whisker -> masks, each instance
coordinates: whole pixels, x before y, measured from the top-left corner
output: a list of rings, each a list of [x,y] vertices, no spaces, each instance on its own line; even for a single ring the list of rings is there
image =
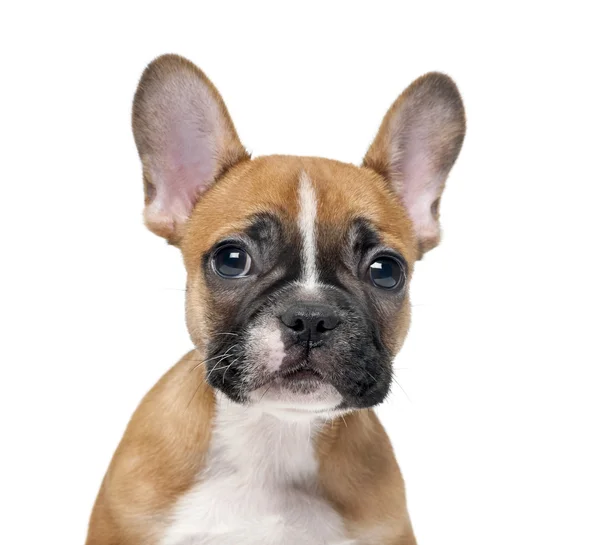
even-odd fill
[[[205,380],[207,383],[212,373],[219,368],[213,367],[209,372],[205,379]],[[226,360],[226,356],[224,356],[217,362],[216,366],[217,365],[223,361],[225,358]]]
[[[230,365],[226,365],[219,367],[215,367],[211,369],[211,373],[213,371],[218,371],[223,369],[227,369],[231,364]]]
[[[260,403],[268,391],[269,391],[273,384],[273,382],[272,381],[270,385],[269,383],[269,386],[265,391],[259,400],[259,404]]]
[[[225,380],[225,376],[230,367],[242,357],[243,356],[239,356],[239,357],[232,361],[226,368],[226,369],[223,374],[222,381],[224,385]]]
[[[198,392],[201,386],[204,381],[201,379],[198,384],[194,391],[194,392],[189,401],[186,407],[186,411],[188,409],[191,403]]]
[[[231,348],[238,347],[239,345],[239,343],[236,343],[234,344],[227,349],[230,350]],[[196,361],[198,361],[197,359]]]
[[[408,401],[412,403],[411,399],[410,398],[407,394],[405,390],[395,377],[392,374],[392,379],[398,386],[402,391],[406,397]]]
[[[223,358],[224,356],[220,354],[220,355],[210,358],[206,360],[196,360],[194,361],[199,361],[199,363],[193,367],[190,371],[190,373],[194,371],[200,367],[204,364],[214,360],[218,358]]]
[[[347,427],[348,427],[343,414],[340,415],[347,429]]]
[[[226,353],[225,353],[216,365],[218,365],[222,361],[227,358],[227,356],[230,354]],[[205,380],[208,381],[208,380],[211,375],[216,369],[217,368],[212,368],[214,369],[211,369]]]
[[[398,386],[402,391],[406,397],[408,401],[412,403],[412,402],[405,390],[393,374],[391,376],[392,379]],[[366,373],[375,381],[376,381],[375,377],[372,374],[365,370]],[[400,369],[409,369],[407,368],[397,368]]]
[[[190,372],[194,371],[204,363],[204,364],[221,357],[227,356],[232,349],[240,345],[236,344],[233,344],[224,354],[220,354],[208,359],[200,361],[201,362],[192,369],[191,368]],[[192,360],[194,361],[198,361],[200,360]]]
[[[188,360],[188,361],[201,364],[207,362],[212,361],[212,359],[215,359],[224,355],[226,354],[223,353],[207,360],[201,359],[192,359]],[[234,355],[233,353],[229,353],[228,355]]]

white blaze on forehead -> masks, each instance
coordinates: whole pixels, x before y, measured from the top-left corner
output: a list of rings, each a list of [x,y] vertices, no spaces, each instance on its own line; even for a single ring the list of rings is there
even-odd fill
[[[317,282],[317,270],[316,257],[317,253],[316,238],[317,198],[313,185],[308,175],[303,171],[300,176],[299,185],[299,205],[298,224],[302,239],[302,283],[307,287],[312,288],[316,286]]]

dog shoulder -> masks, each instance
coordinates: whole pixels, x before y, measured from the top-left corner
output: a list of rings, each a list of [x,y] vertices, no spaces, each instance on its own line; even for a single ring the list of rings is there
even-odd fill
[[[167,372],[142,400],[130,421],[120,444],[115,453],[99,492],[90,521],[87,545],[111,545],[148,543],[162,531],[163,516],[175,500],[191,486],[202,465],[209,444],[215,403],[213,391],[206,382],[201,356],[197,351],[191,351]]]
[[[320,481],[326,496],[342,516],[352,535],[380,543],[396,543],[398,536],[402,536],[402,543],[413,544],[414,539],[406,505],[404,481],[395,457],[392,445],[375,412],[370,409],[362,409],[336,419],[331,426],[324,426],[317,446],[320,468]]]

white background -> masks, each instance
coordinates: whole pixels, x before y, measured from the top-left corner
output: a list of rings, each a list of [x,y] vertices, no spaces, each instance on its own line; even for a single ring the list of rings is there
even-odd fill
[[[467,138],[442,202],[443,244],[418,265],[412,291],[414,306],[412,331],[397,361],[397,375],[408,397],[397,387],[379,412],[391,436],[407,482],[409,507],[420,544],[600,544],[600,457],[598,204],[600,110],[598,16],[592,13],[592,2],[540,3],[363,3],[178,3],[164,1],[159,8],[147,3],[33,3],[5,4],[0,15],[0,153],[1,319],[0,366],[0,542],[7,544],[82,544],[92,503],[109,459],[137,402],[166,369],[191,347],[183,320],[184,274],[179,252],[145,230],[141,221],[142,195],[141,171],[130,130],[130,106],[136,83],[146,63],[163,52],[177,52],[196,62],[219,87],[245,145],[256,155],[275,153],[322,155],[358,164],[390,103],[416,77],[432,69],[449,73],[460,86],[468,117]]]

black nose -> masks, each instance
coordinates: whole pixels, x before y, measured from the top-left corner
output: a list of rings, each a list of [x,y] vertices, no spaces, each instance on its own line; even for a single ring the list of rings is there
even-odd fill
[[[293,304],[281,317],[282,322],[289,328],[296,332],[298,339],[302,341],[319,341],[329,331],[334,329],[340,324],[340,319],[336,311],[332,306],[320,303],[309,302]]]

